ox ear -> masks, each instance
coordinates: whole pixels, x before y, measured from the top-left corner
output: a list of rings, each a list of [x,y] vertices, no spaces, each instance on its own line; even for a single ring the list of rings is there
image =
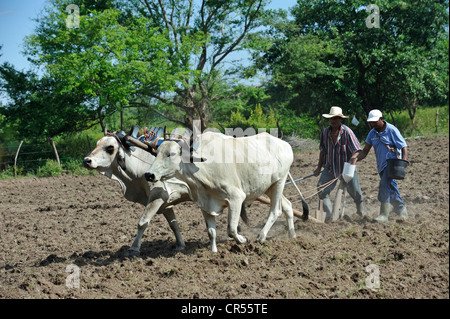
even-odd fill
[[[125,159],[124,152],[121,147],[120,149],[119,147],[117,157],[117,162],[120,167],[123,171],[126,171],[126,164]]]

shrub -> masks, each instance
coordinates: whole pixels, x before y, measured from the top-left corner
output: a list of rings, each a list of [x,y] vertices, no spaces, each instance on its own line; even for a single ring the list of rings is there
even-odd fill
[[[70,159],[65,161],[62,165],[67,174],[76,175],[95,175],[97,171],[92,171],[88,170],[82,166],[82,159]]]
[[[44,166],[39,167],[37,170],[36,176],[39,177],[50,177],[57,176],[63,173],[63,169],[58,164],[55,160],[47,160]]]

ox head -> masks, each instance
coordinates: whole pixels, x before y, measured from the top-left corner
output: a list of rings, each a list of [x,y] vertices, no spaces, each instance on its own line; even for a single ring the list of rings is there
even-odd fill
[[[181,176],[182,165],[189,163],[202,162],[207,161],[203,158],[194,157],[194,151],[192,144],[188,144],[185,140],[181,140],[172,140],[164,141],[158,148],[156,158],[149,170],[145,174],[146,181],[154,182],[162,180],[166,180],[175,176]]]
[[[85,157],[83,161],[83,165],[85,168],[93,170],[94,169],[103,172],[109,169],[116,160],[118,164],[125,171],[125,155],[124,151],[116,137],[111,135],[107,135],[100,139],[97,143],[96,147]]]
[[[149,170],[145,174],[145,178],[150,182],[154,182],[171,178],[175,176],[181,170],[180,166],[182,162],[182,145],[174,141],[165,141],[160,145],[158,149],[156,158]]]

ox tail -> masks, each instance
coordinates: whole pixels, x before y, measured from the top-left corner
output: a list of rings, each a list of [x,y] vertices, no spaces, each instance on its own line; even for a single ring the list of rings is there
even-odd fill
[[[241,207],[241,211],[240,216],[244,223],[247,225],[249,224],[249,222],[245,206],[245,203],[243,202]]]
[[[302,219],[305,221],[308,220],[309,216],[309,208],[305,200],[302,199],[302,203],[303,213]]]

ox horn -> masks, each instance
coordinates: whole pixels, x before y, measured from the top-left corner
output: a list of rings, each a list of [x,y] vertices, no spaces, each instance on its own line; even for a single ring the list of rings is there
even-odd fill
[[[107,134],[107,124],[105,124],[103,132],[105,137]]]

